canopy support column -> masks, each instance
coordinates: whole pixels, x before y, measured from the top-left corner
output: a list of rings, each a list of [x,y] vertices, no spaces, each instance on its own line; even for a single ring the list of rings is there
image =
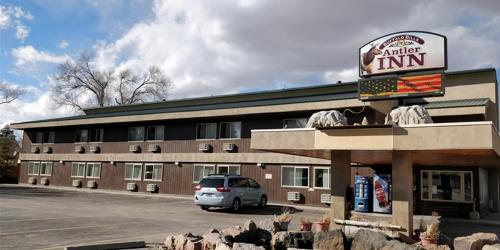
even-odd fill
[[[351,177],[351,151],[347,150],[332,150],[331,154],[331,214],[332,220],[337,219],[343,220],[348,219],[348,205],[349,200],[348,189],[350,187]],[[341,226],[334,223],[331,224],[332,227],[339,227]]]
[[[411,152],[399,151],[393,151],[392,156],[392,223],[395,225],[402,226],[406,230],[405,234],[408,236],[412,236],[413,232],[413,164]]]

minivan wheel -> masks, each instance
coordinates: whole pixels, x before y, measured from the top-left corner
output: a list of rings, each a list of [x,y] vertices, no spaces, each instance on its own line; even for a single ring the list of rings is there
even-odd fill
[[[207,206],[201,206],[201,209],[206,211],[207,210],[210,208]]]
[[[235,212],[239,211],[241,207],[241,203],[239,198],[235,198],[237,199],[234,199],[231,207],[232,211]]]
[[[267,206],[267,198],[266,196],[262,196],[259,203],[259,207],[263,208]]]

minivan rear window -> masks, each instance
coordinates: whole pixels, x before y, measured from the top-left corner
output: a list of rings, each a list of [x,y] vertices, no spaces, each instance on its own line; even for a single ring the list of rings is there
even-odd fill
[[[224,187],[224,178],[205,178],[207,179],[202,179],[199,184],[202,187],[214,188],[219,187]]]

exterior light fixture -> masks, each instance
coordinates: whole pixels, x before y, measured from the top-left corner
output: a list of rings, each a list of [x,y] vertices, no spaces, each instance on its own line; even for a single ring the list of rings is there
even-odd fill
[[[257,163],[257,167],[259,167],[263,168],[264,166],[264,164],[262,163]]]
[[[177,161],[173,163],[177,166],[180,166],[180,162]]]

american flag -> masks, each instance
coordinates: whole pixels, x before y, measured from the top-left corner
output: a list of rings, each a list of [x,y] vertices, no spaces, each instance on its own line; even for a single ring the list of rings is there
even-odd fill
[[[436,93],[441,91],[442,79],[440,74],[428,74],[430,75],[408,76],[396,78],[372,79],[366,79],[360,80],[360,89],[359,87],[360,97],[382,96],[415,94],[426,93]]]

